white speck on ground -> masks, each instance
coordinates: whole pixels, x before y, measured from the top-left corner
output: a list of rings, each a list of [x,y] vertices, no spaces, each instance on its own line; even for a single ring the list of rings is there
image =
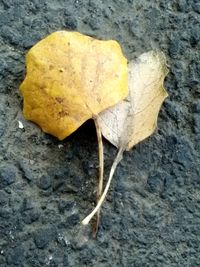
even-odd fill
[[[21,129],[25,128],[24,127],[22,122],[20,121],[18,121],[18,127]]]

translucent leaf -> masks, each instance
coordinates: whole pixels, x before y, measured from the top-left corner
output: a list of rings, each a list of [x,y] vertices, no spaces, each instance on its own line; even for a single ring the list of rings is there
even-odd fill
[[[120,103],[112,107],[101,113],[98,117],[98,120],[103,136],[119,149],[118,153],[113,163],[107,184],[101,197],[96,207],[91,214],[90,214],[83,220],[83,224],[87,224],[101,206],[106,196],[113,176],[116,168],[122,157],[124,151],[132,148],[136,144],[151,135],[154,131],[156,127],[158,114],[161,106],[164,100],[168,95],[163,86],[164,79],[168,72],[166,65],[166,60],[164,54],[156,50],[157,51],[151,51],[143,54],[136,60],[131,61],[128,66],[129,72],[129,94],[127,98]]]

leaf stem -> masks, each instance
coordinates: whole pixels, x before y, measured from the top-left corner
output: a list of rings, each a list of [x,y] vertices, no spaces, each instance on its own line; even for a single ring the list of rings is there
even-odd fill
[[[117,166],[122,159],[123,154],[124,150],[124,147],[121,147],[118,152],[116,157],[112,165],[107,183],[103,193],[100,198],[99,201],[94,209],[82,222],[83,225],[87,225],[95,214],[96,213],[98,212],[106,197],[108,191],[114,174]]]
[[[99,165],[99,181],[97,191],[97,203],[99,202],[103,189],[103,185],[104,167],[104,153],[103,146],[102,135],[100,127],[98,121],[98,117],[94,116],[96,117],[93,117],[96,129],[97,138],[98,142],[98,147]],[[100,219],[100,208],[97,213],[96,220],[93,230],[93,237],[97,237],[96,236],[98,230]]]

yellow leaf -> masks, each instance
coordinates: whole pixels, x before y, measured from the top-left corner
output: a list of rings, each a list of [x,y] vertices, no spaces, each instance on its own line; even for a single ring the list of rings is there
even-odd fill
[[[26,77],[20,87],[24,100],[24,107],[23,111],[26,118],[36,123],[41,127],[43,131],[51,134],[57,137],[61,140],[72,133],[87,120],[95,116],[100,112],[114,105],[127,96],[128,92],[128,79],[127,60],[123,55],[119,45],[115,40],[103,41],[92,38],[76,32],[63,31],[59,31],[50,35],[35,45],[28,53],[26,59],[27,72]]]

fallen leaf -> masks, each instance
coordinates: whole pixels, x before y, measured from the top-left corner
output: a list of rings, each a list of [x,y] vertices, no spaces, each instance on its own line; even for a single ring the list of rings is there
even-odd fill
[[[123,55],[119,45],[115,40],[103,41],[95,39],[77,32],[63,31],[58,31],[46,37],[31,48],[27,55],[26,60],[27,72],[26,77],[20,87],[24,100],[24,106],[23,111],[25,118],[36,123],[41,127],[43,131],[51,134],[57,137],[61,140],[71,134],[87,120],[95,116],[100,112],[114,105],[127,96],[128,92],[128,77],[127,60]]]
[[[30,120],[38,124],[44,132],[51,134],[57,137],[61,140],[70,135],[88,119],[93,118],[95,123],[98,138],[99,156],[99,184],[97,192],[97,200],[101,196],[103,185],[103,148],[101,132],[98,124],[97,117],[100,112],[116,104],[128,95],[128,74],[127,61],[123,54],[119,44],[115,40],[105,41],[98,40],[84,35],[77,32],[59,31],[50,35],[35,45],[28,53],[26,59],[27,72],[26,77],[20,87],[24,100],[23,112],[26,119]],[[96,226],[94,232],[95,236],[98,227],[99,219],[99,212],[98,212]]]
[[[122,157],[124,151],[129,150],[135,145],[152,134],[156,127],[158,114],[161,106],[164,100],[168,95],[163,86],[164,79],[168,72],[165,56],[162,52],[155,50],[143,54],[136,60],[131,61],[128,66],[129,70],[129,94],[127,98],[120,103],[110,108],[103,112],[98,116],[98,120],[103,136],[119,149],[118,153],[113,163],[107,184],[97,206],[90,215],[89,215],[83,220],[83,224],[87,224],[103,203],[107,193],[116,168]]]
[[[166,65],[166,60],[163,53],[156,51],[152,51],[143,54],[135,61],[131,61],[128,66],[129,70],[129,96],[125,100],[111,108],[101,113],[98,117],[99,123],[103,136],[118,148],[123,147],[125,151],[130,149],[135,145],[152,134],[156,128],[158,114],[161,106],[164,100],[168,95],[163,86],[164,79],[168,72]]]

